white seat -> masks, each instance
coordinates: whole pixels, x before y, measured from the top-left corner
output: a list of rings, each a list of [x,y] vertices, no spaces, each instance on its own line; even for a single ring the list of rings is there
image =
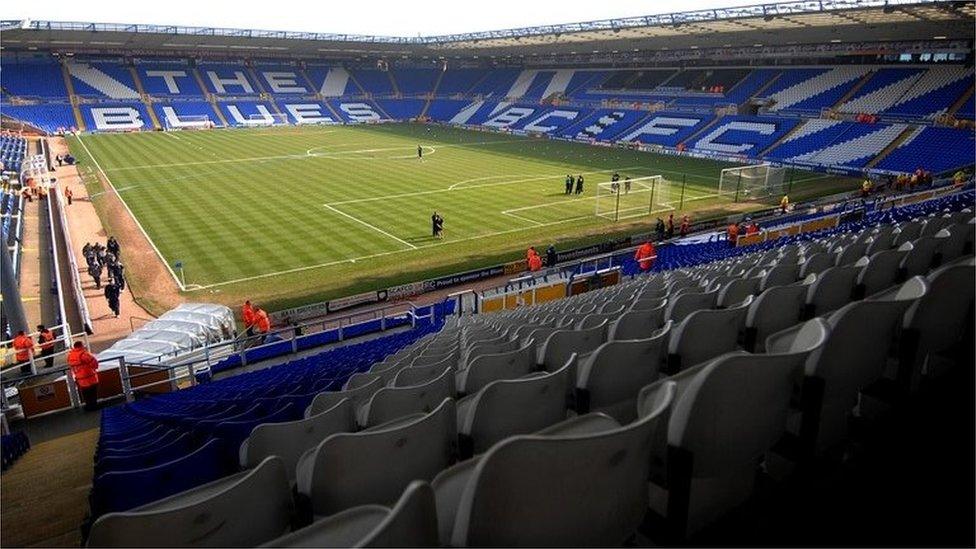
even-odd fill
[[[623,314],[615,321],[611,323],[608,336],[609,340],[645,339],[664,324],[664,317],[667,306],[667,300],[662,300],[657,307],[646,309],[633,309]]]
[[[439,377],[444,371],[455,371],[456,362],[449,357],[438,363],[422,366],[410,366],[399,371],[388,385],[395,387],[407,387],[424,384]]]
[[[513,379],[532,373],[536,367],[536,346],[534,340],[529,340],[518,350],[505,353],[482,355],[473,360],[469,367],[456,373],[456,390],[459,395],[474,394],[490,382],[501,379]]]
[[[767,270],[762,279],[760,290],[764,290],[771,287],[791,284],[797,281],[800,267],[798,263],[786,261],[788,262],[780,262],[775,266]]]
[[[968,253],[971,254],[973,250],[974,230],[974,224],[954,224],[943,229],[937,236],[944,239],[940,250],[943,263],[948,263]]]
[[[455,394],[454,381],[454,371],[448,368],[443,370],[440,376],[424,384],[402,387],[385,387],[380,389],[367,401],[359,409],[358,417],[359,425],[365,428],[379,425],[409,415],[419,413],[429,413],[447,398],[453,398]]]
[[[544,369],[551,372],[561,368],[567,361],[572,354],[576,354],[580,357],[590,353],[607,340],[608,322],[605,320],[598,325],[592,328],[580,330],[560,330],[549,336],[539,353],[540,358],[539,363]],[[575,380],[575,366],[572,376]]]
[[[856,296],[869,296],[892,286],[896,283],[899,277],[899,267],[906,253],[900,250],[885,250],[872,255],[864,262],[862,271],[858,275],[856,279]]]
[[[87,543],[87,547],[252,547],[274,539],[288,531],[294,506],[285,466],[279,457],[267,457],[253,469],[230,476],[128,511],[102,515],[92,526]]]
[[[745,322],[745,342],[744,346],[747,351],[761,352],[765,347],[765,339],[771,334],[797,324],[801,321],[804,306],[807,292],[807,284],[793,284],[791,285],[774,287],[767,289],[754,299],[749,308]]]
[[[923,225],[923,221],[910,221],[899,225],[895,232],[893,246],[897,247],[907,242],[913,241],[920,236]]]
[[[865,255],[869,245],[867,242],[856,242],[846,245],[837,255],[836,253],[835,265],[839,266],[852,265]]]
[[[580,330],[587,330],[598,326],[605,321],[608,325],[616,320],[622,313],[616,313],[605,314],[599,313],[593,313],[586,316],[576,324],[576,328]]]
[[[736,307],[716,310],[703,310],[692,313],[683,321],[674,328],[668,346],[668,362],[666,371],[673,373],[708,360],[714,357],[736,349],[740,334],[744,327],[747,314],[753,298],[750,296]]]
[[[370,381],[365,385],[350,390],[336,391],[328,391],[317,394],[312,401],[305,413],[306,418],[311,417],[333,407],[343,399],[349,399],[355,409],[361,403],[367,399],[384,385],[381,379],[377,378]]]
[[[973,306],[976,283],[976,264],[972,258],[966,261],[944,266],[927,276],[928,292],[908,309],[904,315],[899,342],[902,348],[898,378],[904,390],[915,391],[923,374],[936,375],[941,371],[938,354],[948,350],[966,335],[966,318]]]
[[[666,516],[674,531],[683,536],[692,534],[743,502],[751,495],[760,461],[785,433],[792,389],[809,354],[823,345],[829,332],[825,321],[816,318],[795,349],[779,354],[730,353],[715,359],[693,376],[679,398],[673,403],[668,424],[667,507],[655,510]]]
[[[273,455],[282,459],[290,481],[295,482],[295,468],[302,454],[317,445],[329,435],[341,432],[352,432],[356,430],[356,424],[353,403],[348,399],[342,399],[333,407],[305,419],[290,422],[261,424],[254,428],[246,441],[240,447],[240,465],[244,468],[254,468],[266,458]]]
[[[636,399],[640,388],[654,381],[658,376],[665,357],[672,324],[668,322],[665,327],[645,339],[629,339],[604,343],[580,365],[574,399],[577,413],[601,412],[609,415],[623,425],[636,419]]]
[[[824,315],[839,308],[852,300],[854,285],[861,268],[851,265],[844,265],[830,268],[817,275],[815,280],[808,287],[805,305],[807,317]]]
[[[651,414],[623,427],[607,416],[589,414],[565,422],[576,426],[596,416],[603,428],[592,430],[569,430],[568,434],[559,434],[563,426],[558,424],[535,435],[524,435],[505,439],[482,456],[461,463],[441,473],[433,482],[437,503],[441,544],[457,546],[602,546],[622,544],[639,526],[646,512],[648,496],[644,481],[647,477],[651,442],[661,425],[660,418],[671,403],[668,397]]]
[[[887,295],[848,304],[826,317],[830,332],[826,343],[818,350],[812,353],[806,361],[804,382],[801,394],[803,415],[799,433],[804,456],[819,455],[846,438],[848,414],[857,403],[860,389],[882,376],[895,330],[905,310],[926,292],[925,285],[917,278],[913,278]],[[803,325],[770,335],[766,342],[767,353],[790,348]]]
[[[805,278],[811,274],[818,274],[830,267],[834,266],[835,255],[825,252],[820,252],[811,254],[801,265],[798,276],[801,279]]]
[[[931,217],[925,220],[925,222],[919,234],[920,237],[929,237],[934,236],[941,230],[952,223],[951,218],[943,217]]]
[[[676,323],[681,321],[694,311],[705,309],[711,309],[715,307],[718,295],[718,291],[712,291],[703,293],[688,293],[669,299],[669,303],[665,315],[665,320],[670,320]]]
[[[343,433],[332,435],[301,457],[297,469],[297,491],[309,498],[314,515],[328,515],[357,505],[370,504],[388,505],[393,503],[412,480],[429,480],[453,461],[456,451],[456,416],[455,401],[446,399],[430,414],[418,414],[356,433]]]
[[[485,451],[498,441],[509,436],[534,432],[566,418],[566,395],[572,384],[571,373],[574,369],[577,355],[573,354],[562,368],[552,373],[538,373],[518,379],[498,380],[490,383],[475,394],[458,401],[458,420],[459,454],[462,459]]]
[[[901,262],[902,276],[908,278],[919,275],[926,275],[935,263],[939,249],[944,240],[933,237],[921,237],[912,241],[910,248]]]
[[[436,505],[432,488],[425,481],[412,481],[395,505],[391,508],[374,504],[355,507],[317,521],[308,526],[268,543],[263,547],[310,547],[333,548],[356,547],[428,547],[438,545]]]
[[[758,294],[760,286],[762,281],[760,277],[753,277],[751,278],[740,278],[732,280],[722,287],[718,294],[717,303],[717,307],[722,308],[730,307],[740,303],[749,297]]]
[[[502,336],[498,341],[479,342],[468,348],[462,357],[462,368],[467,366],[473,359],[481,355],[488,354],[495,354],[517,350],[519,346],[518,341],[510,339],[506,336]]]

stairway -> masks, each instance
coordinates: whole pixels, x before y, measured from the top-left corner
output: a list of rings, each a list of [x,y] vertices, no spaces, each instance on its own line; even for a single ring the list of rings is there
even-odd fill
[[[849,100],[857,94],[864,85],[872,79],[877,72],[876,70],[872,70],[867,73],[850,89],[837,101],[829,108],[835,109]]]
[[[946,112],[949,117],[954,117],[956,113],[976,91],[976,85],[971,85],[966,92],[961,95]]]
[[[438,75],[433,87],[432,91],[431,91],[419,116],[421,118],[426,117],[431,104],[433,100],[437,95],[438,90],[444,75],[446,71],[442,70]]]
[[[229,127],[227,120],[217,103],[215,95],[209,92],[199,71],[195,66],[192,71],[192,72],[197,83],[201,90],[205,95],[206,100],[210,103],[220,122],[223,127]]]
[[[61,64],[62,74],[68,94],[76,124],[77,129],[83,133],[86,129],[85,122],[79,107],[79,101],[76,95],[70,73],[64,63]]]
[[[924,128],[909,126],[888,145],[883,149],[870,161],[864,166],[864,170],[869,170],[879,163],[894,150],[900,146],[909,138],[916,135]]]
[[[146,110],[155,129],[160,129],[163,127],[158,118],[152,106],[151,98],[146,93],[136,70],[134,66],[130,66],[129,70],[134,82],[137,91],[142,99],[142,101],[146,106]]]

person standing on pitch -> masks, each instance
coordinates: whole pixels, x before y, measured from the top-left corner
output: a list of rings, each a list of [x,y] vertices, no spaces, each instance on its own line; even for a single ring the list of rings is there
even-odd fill
[[[625,176],[624,188],[625,194],[629,194],[629,193],[631,189],[631,181],[629,176],[627,176],[626,178]]]
[[[76,341],[72,349],[67,356],[67,362],[73,377],[83,398],[85,411],[92,411],[97,410],[98,386],[99,381],[98,374],[98,361],[84,346],[81,341]]]
[[[575,194],[579,195],[584,192],[584,179],[582,174],[579,174],[576,180],[575,189]]]
[[[444,217],[435,214],[437,218],[434,220],[435,236],[437,238],[443,238],[442,234],[444,227]]]
[[[417,148],[417,152],[418,160],[422,161],[423,159],[423,150],[422,146],[418,145]]]
[[[431,223],[432,237],[437,238],[438,236],[438,219],[439,217],[436,211],[431,215]]]
[[[572,175],[567,175],[565,182],[565,194],[569,195],[573,192],[574,179]]]

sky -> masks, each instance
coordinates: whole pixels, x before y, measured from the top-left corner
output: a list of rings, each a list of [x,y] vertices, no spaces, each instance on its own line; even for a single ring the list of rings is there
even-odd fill
[[[113,23],[144,23],[194,26],[401,36],[434,35],[583,21],[756,4],[762,0],[543,0],[493,0],[486,2],[428,0],[422,2],[406,0],[331,1],[325,0],[277,0],[273,2],[254,2],[225,0],[167,0],[162,2],[145,0],[46,0],[39,3],[28,1],[6,1],[0,11],[0,19],[24,19]]]

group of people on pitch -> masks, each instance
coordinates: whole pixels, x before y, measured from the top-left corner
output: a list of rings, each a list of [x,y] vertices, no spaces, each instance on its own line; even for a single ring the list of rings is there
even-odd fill
[[[442,238],[442,234],[444,227],[444,218],[435,211],[431,216],[432,236],[435,238]]]

